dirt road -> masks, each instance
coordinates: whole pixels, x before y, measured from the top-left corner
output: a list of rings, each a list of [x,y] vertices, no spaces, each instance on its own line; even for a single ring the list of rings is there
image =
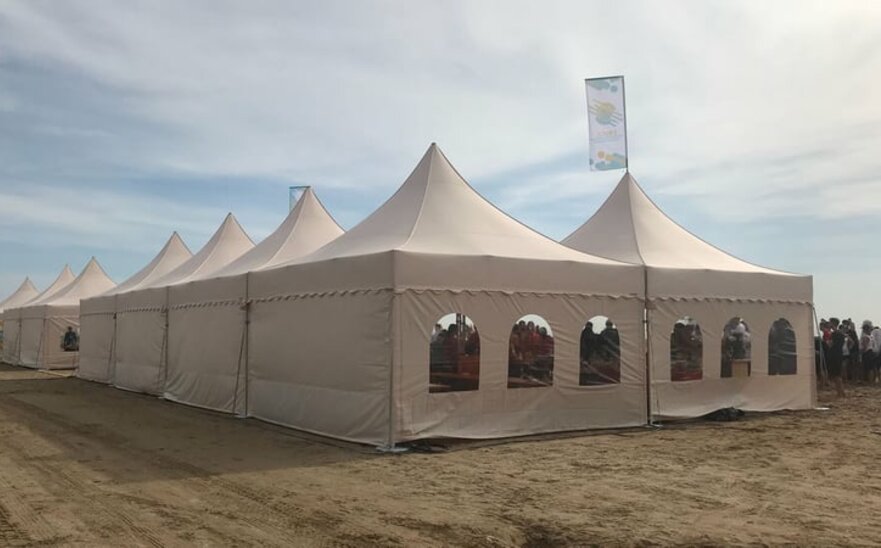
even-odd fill
[[[764,415],[733,423],[695,423],[673,427],[463,448],[440,454],[377,455],[370,449],[329,442],[250,420],[239,420],[79,380],[0,366],[0,545],[280,546],[301,545],[470,545],[474,546],[619,544],[730,543],[869,544],[881,540],[881,473],[881,389],[864,388],[828,411]]]

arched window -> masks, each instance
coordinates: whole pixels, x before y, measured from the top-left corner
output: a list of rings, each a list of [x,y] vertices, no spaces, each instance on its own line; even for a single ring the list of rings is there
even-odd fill
[[[748,326],[744,319],[739,317],[734,317],[728,321],[724,327],[721,346],[721,377],[748,377],[751,372],[751,334]]]
[[[530,314],[522,317],[514,324],[509,339],[508,388],[520,388],[549,386],[553,384],[554,346],[554,337],[549,323],[542,317]]]
[[[680,319],[674,324],[672,333],[670,337],[670,353],[671,381],[675,382],[697,380],[702,379],[702,337],[700,327],[696,321],[687,316]]]
[[[796,375],[797,369],[796,334],[791,324],[785,318],[780,318],[773,322],[769,332],[768,345],[768,375]]]
[[[620,383],[620,337],[617,327],[612,320],[604,316],[595,316],[588,321],[582,331],[580,341],[580,367],[579,384],[584,386]]]
[[[479,386],[480,348],[479,334],[472,320],[463,314],[451,313],[440,318],[433,328],[430,344],[430,360],[429,393],[441,392],[477,390]]]

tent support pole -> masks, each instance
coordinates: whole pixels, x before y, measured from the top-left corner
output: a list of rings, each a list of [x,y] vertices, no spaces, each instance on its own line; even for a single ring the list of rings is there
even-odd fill
[[[108,367],[107,380],[112,385],[115,378],[116,360],[118,313],[118,295],[113,295],[113,312],[112,316],[113,322],[113,329],[110,350],[110,354],[108,357]]]
[[[825,360],[825,353],[823,347],[824,343],[822,330],[821,330],[817,313],[813,303],[810,304],[813,318],[814,325],[817,331],[817,335],[820,339],[820,349],[819,356],[821,371],[823,376],[824,384],[828,381],[828,373]],[[817,380],[816,372],[817,368],[815,362],[811,375],[813,376],[814,380],[812,389],[813,393],[812,397],[814,406],[817,406]],[[816,363],[817,355],[816,347],[815,344],[813,350],[815,359],[814,360]]]
[[[395,435],[395,412],[394,387],[395,363],[400,359],[401,351],[399,347],[402,343],[400,335],[400,306],[398,294],[392,291],[392,303],[390,320],[391,338],[391,350],[388,387],[388,428],[386,445],[377,448],[380,452],[389,453],[396,453],[407,452],[406,448],[396,446]]]
[[[645,372],[646,394],[646,402],[647,424],[654,427],[654,417],[651,405],[652,386],[651,353],[652,342],[651,331],[651,316],[650,318],[651,304],[648,295],[648,268],[643,265],[644,279],[644,340],[646,345],[645,350]]]
[[[249,369],[249,349],[251,314],[251,308],[252,304],[250,298],[250,281],[251,273],[247,272],[245,281],[246,285],[245,289],[246,305],[247,306],[246,313],[245,335],[244,346],[244,406],[243,417],[248,417]]]

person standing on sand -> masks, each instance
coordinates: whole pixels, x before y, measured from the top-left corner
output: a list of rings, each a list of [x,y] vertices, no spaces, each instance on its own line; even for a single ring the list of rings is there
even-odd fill
[[[860,353],[864,371],[864,378],[867,383],[874,384],[877,380],[877,372],[875,367],[876,361],[876,356],[874,346],[874,342],[872,338],[872,324],[869,320],[865,320],[861,327],[861,333],[859,343]]]
[[[840,398],[845,397],[842,378],[843,350],[847,344],[847,337],[843,328],[839,328],[839,321],[835,318],[831,318],[829,323],[833,329],[831,334],[827,357],[827,372],[829,377],[835,384],[837,396]]]
[[[872,345],[874,353],[876,376],[881,383],[881,325],[875,325],[871,333],[872,341]]]

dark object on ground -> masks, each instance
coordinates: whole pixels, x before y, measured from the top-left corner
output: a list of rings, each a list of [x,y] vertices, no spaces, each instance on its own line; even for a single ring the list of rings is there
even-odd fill
[[[744,411],[731,407],[717,410],[704,416],[706,420],[729,422],[738,420],[745,415]]]
[[[444,453],[450,449],[446,446],[435,442],[433,443],[428,440],[418,440],[403,445],[410,451],[418,453]]]

